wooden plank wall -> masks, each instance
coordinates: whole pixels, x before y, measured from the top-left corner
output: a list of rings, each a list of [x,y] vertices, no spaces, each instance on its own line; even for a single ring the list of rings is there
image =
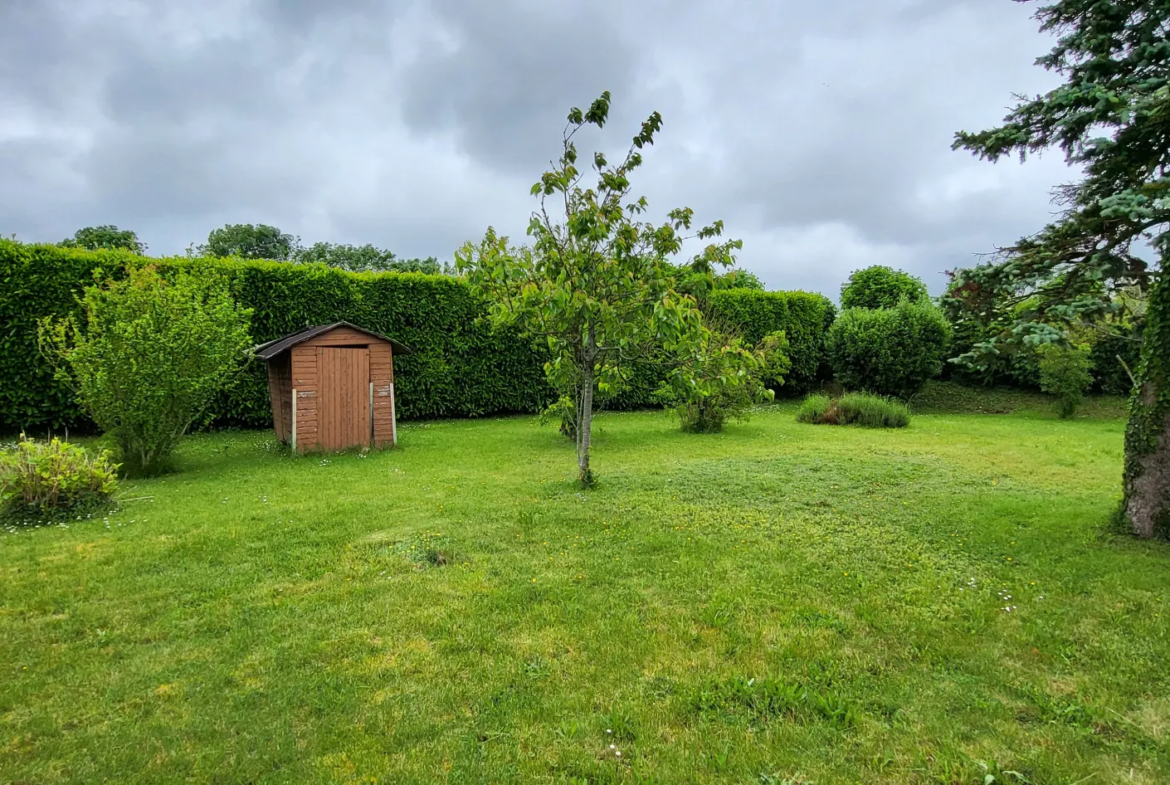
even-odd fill
[[[391,387],[394,382],[392,348],[390,344],[382,342],[370,344],[370,380],[373,384],[374,405],[373,424],[374,445],[378,447],[387,446],[394,444],[394,429],[393,399],[391,393]]]
[[[317,386],[318,380],[316,347],[305,344],[293,347],[290,351],[292,359],[292,379],[291,388],[295,390],[297,411],[296,424],[297,429],[296,440],[297,450],[301,452],[316,449],[319,443]]]
[[[289,441],[291,435],[292,403],[292,389],[291,360],[290,355],[286,353],[268,362],[268,373],[270,394],[272,404],[275,434],[278,439],[285,442]]]

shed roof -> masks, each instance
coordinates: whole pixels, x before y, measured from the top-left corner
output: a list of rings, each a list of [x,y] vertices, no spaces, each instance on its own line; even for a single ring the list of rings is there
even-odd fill
[[[277,339],[260,344],[252,348],[256,357],[265,361],[270,360],[297,345],[340,327],[346,327],[361,332],[374,338],[391,344],[394,354],[411,354],[411,349],[387,337],[345,321],[340,321],[335,323],[308,327],[302,330]]]

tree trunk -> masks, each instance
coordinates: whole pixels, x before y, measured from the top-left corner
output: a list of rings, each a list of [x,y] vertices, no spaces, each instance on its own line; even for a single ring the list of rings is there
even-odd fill
[[[1123,516],[1135,535],[1146,539],[1155,536],[1170,537],[1170,281],[1165,271],[1151,290],[1146,323],[1142,338],[1142,358],[1137,372],[1136,385],[1130,400],[1125,442],[1125,452]]]
[[[590,466],[591,428],[592,417],[594,378],[594,369],[591,361],[582,368],[581,385],[578,396],[579,404],[577,431],[577,446],[579,477],[579,481],[582,486],[588,487],[594,484]]]

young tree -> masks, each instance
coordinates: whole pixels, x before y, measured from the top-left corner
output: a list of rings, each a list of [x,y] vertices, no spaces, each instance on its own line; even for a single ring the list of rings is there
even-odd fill
[[[281,232],[279,228],[267,225],[235,224],[213,230],[209,233],[207,242],[197,247],[198,255],[214,257],[237,256],[246,259],[259,259],[285,261],[290,259],[299,246],[299,239]]]
[[[1123,516],[1134,533],[1145,538],[1170,531],[1170,285],[1164,273],[1170,226],[1170,49],[1166,44],[1170,7],[1162,0],[1056,0],[1040,6],[1035,14],[1042,31],[1058,34],[1056,46],[1036,63],[1064,77],[1064,83],[1045,95],[1019,99],[1002,126],[978,133],[958,132],[954,145],[993,162],[1011,154],[1026,155],[1056,146],[1063,150],[1068,162],[1083,168],[1084,178],[1056,190],[1063,214],[1038,233],[1002,250],[994,263],[958,272],[953,292],[976,311],[1001,297],[1031,299],[1020,320],[994,340],[980,343],[962,359],[976,364],[1008,347],[1067,341],[1059,326],[1095,317],[1113,307],[1115,289],[1131,285],[1151,290],[1141,360],[1126,433]],[[1134,249],[1149,245],[1160,260],[1155,270]]]
[[[653,141],[663,122],[658,112],[647,118],[622,161],[612,166],[603,154],[595,152],[590,167],[598,177],[594,189],[581,186],[590,169],[579,169],[574,136],[584,126],[604,127],[610,106],[610,94],[606,91],[585,111],[574,107],[569,113],[559,160],[530,190],[541,199],[528,227],[532,247],[513,248],[491,228],[478,246],[467,243],[456,255],[456,266],[489,301],[494,321],[516,323],[529,334],[546,339],[553,355],[545,370],[556,388],[569,392],[576,408],[576,435],[579,481],[586,486],[593,482],[590,459],[594,395],[619,385],[637,362],[672,364],[701,350],[706,332],[693,296],[678,292],[670,259],[679,253],[693,220],[690,208],[673,209],[661,226],[636,219],[647,210],[646,198],[630,199],[630,174],[642,164],[642,150]],[[717,222],[694,235],[711,242],[690,262],[690,269],[713,282],[713,269],[733,264],[732,250],[742,247],[739,240],[714,242],[722,233],[722,222]]]
[[[153,267],[131,267],[127,278],[88,288],[83,298],[84,322],[71,317],[57,321],[47,318],[40,323],[41,350],[58,365],[58,378],[74,387],[81,405],[102,430],[112,435],[119,448],[123,465],[130,473],[152,473],[162,467],[180,438],[203,414],[236,373],[251,342],[249,334],[250,310],[239,307],[231,298],[225,282],[217,277],[184,272],[165,282]]]
[[[87,227],[77,230],[73,237],[61,241],[58,245],[62,247],[81,248],[89,250],[108,249],[117,249],[128,250],[138,255],[144,255],[146,251],[146,244],[140,241],[135,232],[128,230],[122,230],[112,224],[93,227]]]

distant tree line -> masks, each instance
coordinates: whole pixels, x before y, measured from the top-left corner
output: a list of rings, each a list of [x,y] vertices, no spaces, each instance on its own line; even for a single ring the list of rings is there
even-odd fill
[[[435,257],[399,259],[392,251],[367,244],[359,246],[340,243],[316,242],[308,246],[302,245],[299,237],[283,232],[277,227],[261,224],[231,224],[211,231],[205,243],[191,245],[186,252],[190,256],[224,257],[237,256],[245,259],[282,261],[301,264],[319,262],[328,266],[353,271],[372,271],[417,272],[433,274],[454,274],[451,264],[439,262]],[[147,247],[132,230],[124,230],[112,225],[81,228],[72,237],[61,241],[59,246],[89,249],[123,249],[139,255],[145,255]]]

